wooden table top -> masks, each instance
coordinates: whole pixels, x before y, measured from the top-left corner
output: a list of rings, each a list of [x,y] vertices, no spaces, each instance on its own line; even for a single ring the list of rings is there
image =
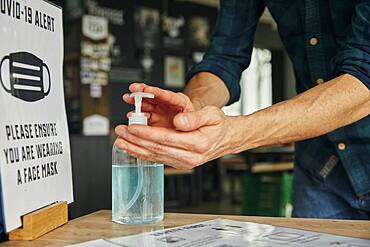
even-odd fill
[[[238,216],[218,215],[192,214],[185,214],[169,213],[165,214],[165,220],[160,223],[152,225],[122,225],[111,222],[111,211],[103,210],[91,214],[71,221],[67,224],[45,235],[34,241],[10,241],[0,244],[0,247],[7,246],[11,246],[16,247],[20,246],[25,247],[32,246],[63,246],[97,239],[118,237],[166,228],[180,226],[218,218],[259,223],[272,225],[320,232],[352,237],[356,237],[366,239],[370,239],[370,221],[340,220],[307,219],[293,218],[265,217]]]

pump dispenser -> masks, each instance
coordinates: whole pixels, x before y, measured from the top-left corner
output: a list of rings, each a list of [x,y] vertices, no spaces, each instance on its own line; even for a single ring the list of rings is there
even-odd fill
[[[135,112],[129,118],[129,125],[136,124],[144,125],[148,125],[147,122],[147,118],[141,111],[142,99],[145,98],[154,98],[154,95],[150,93],[143,93],[139,92],[137,93],[133,93],[129,96],[132,97],[135,99]]]
[[[163,183],[164,177],[164,169],[163,164],[159,164],[148,161],[141,160],[129,155],[124,151],[113,145],[112,156],[112,221],[123,224],[136,224],[155,223],[163,220],[164,196],[164,187]],[[154,94],[140,92],[129,95],[135,99],[135,112],[129,118],[129,125],[137,124],[142,125],[148,125],[147,117],[141,112],[142,98],[154,98]]]

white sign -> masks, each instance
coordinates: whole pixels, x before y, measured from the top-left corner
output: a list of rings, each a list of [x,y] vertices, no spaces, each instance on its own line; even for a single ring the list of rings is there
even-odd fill
[[[109,119],[101,115],[95,114],[88,117],[86,117],[83,121],[83,134],[86,136],[105,136],[109,135]]]
[[[61,9],[47,2],[39,0],[20,0],[16,1],[1,1],[0,12],[0,112],[0,166],[2,201],[5,228],[7,232],[21,226],[21,216],[58,201],[73,201],[70,152],[70,147],[64,99],[62,70],[63,62],[63,42],[62,13]]]
[[[370,246],[370,241],[366,240],[339,236],[314,232],[254,223],[217,219],[198,223],[190,225],[167,229],[107,240],[102,239],[79,244],[73,246],[83,247],[87,246],[106,247],[122,246],[131,247],[139,246],[146,247],[191,247],[252,246],[259,246],[282,247],[289,246],[312,247],[330,247],[334,246],[339,247],[361,247]]]
[[[82,29],[83,35],[93,40],[99,40],[108,38],[108,33],[109,35],[108,28],[108,20],[102,17],[91,16],[85,15],[82,19]]]

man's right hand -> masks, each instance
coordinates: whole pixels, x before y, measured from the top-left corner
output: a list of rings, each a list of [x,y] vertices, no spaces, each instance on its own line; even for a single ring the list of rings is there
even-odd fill
[[[157,127],[161,127],[182,130],[175,127],[174,120],[175,116],[179,113],[183,113],[190,112],[195,110],[193,105],[188,96],[182,93],[177,93],[155,87],[149,86],[145,84],[141,83],[134,83],[130,85],[129,89],[132,93],[137,92],[143,92],[150,93],[154,94],[155,98],[153,99],[143,99],[142,108],[141,110],[148,116],[148,121],[150,126]],[[134,100],[129,93],[123,95],[123,100],[130,104],[134,104]],[[129,116],[133,113],[131,112],[127,115]]]

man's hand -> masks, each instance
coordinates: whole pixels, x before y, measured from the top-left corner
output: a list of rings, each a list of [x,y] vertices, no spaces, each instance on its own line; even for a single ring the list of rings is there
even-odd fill
[[[140,159],[161,163],[180,169],[191,169],[204,163],[230,152],[229,148],[231,143],[233,143],[233,133],[236,127],[232,125],[231,117],[226,117],[222,111],[216,107],[212,106],[208,106],[198,111],[181,113],[175,116],[173,121],[177,130],[169,128],[135,125],[129,126],[121,125],[116,128],[116,132],[119,136],[115,143],[120,149],[125,150],[131,155]]]
[[[173,124],[173,120],[175,116],[179,113],[186,112],[190,112],[194,110],[193,104],[187,96],[181,93],[176,93],[166,90],[161,89],[156,87],[148,86],[142,83],[134,83],[130,85],[129,89],[132,93],[135,92],[143,92],[150,93],[154,94],[155,98],[153,99],[143,99],[142,108],[141,110],[146,114],[148,118],[148,122],[150,126],[169,128],[176,128]],[[134,99],[128,93],[123,95],[123,100],[127,103],[134,104]],[[127,115],[129,116],[133,113],[131,112]]]
[[[121,125],[116,127],[116,134],[119,136],[115,143],[116,146],[126,151],[133,156],[143,160],[147,160],[172,166],[179,169],[190,169],[202,164],[212,159],[219,157],[227,152],[226,140],[231,139],[229,133],[224,130],[229,128],[230,122],[221,110],[214,106],[208,106],[196,112],[195,107],[186,94],[172,92],[140,83],[134,83],[128,88],[132,92],[145,92],[154,94],[155,99],[144,99],[142,105],[142,110],[148,117],[149,126],[141,126],[137,125],[129,126]],[[125,94],[122,99],[129,104],[134,104],[134,99],[129,94]],[[128,116],[132,115],[131,111]]]

